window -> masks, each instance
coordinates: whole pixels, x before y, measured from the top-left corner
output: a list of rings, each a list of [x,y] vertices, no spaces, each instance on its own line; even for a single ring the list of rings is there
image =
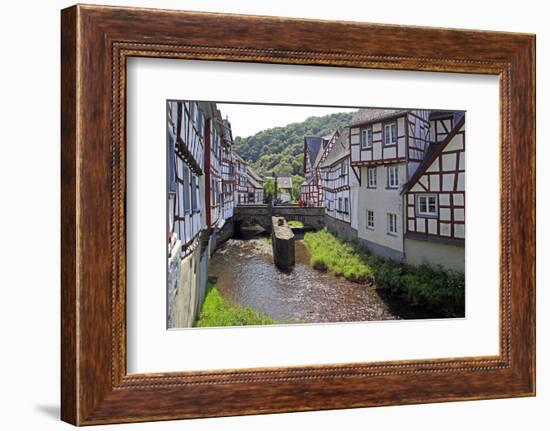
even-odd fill
[[[183,197],[184,213],[186,214],[190,212],[190,206],[191,208],[190,201],[190,171],[184,163],[183,168],[183,183],[184,181],[183,190]]]
[[[397,124],[398,123],[394,122],[393,123],[389,123],[384,125],[384,145],[387,146],[395,145],[397,142]]]
[[[169,132],[168,135],[168,193],[176,193],[176,162],[175,147],[175,143],[173,138]]]
[[[387,169],[387,187],[390,188],[397,188],[398,186],[398,166],[388,166]]]
[[[339,197],[338,200],[338,211],[342,211],[342,197]]]
[[[367,169],[367,187],[370,188],[376,188],[377,182],[377,174],[376,167],[372,167]]]
[[[372,128],[367,128],[369,129],[365,129],[361,130],[361,149],[367,149],[372,148],[373,138],[373,133]]]
[[[344,160],[341,162],[340,171],[340,176],[345,176],[347,173],[347,165],[346,160]]]
[[[425,216],[437,216],[437,195],[417,195],[417,214]]]
[[[346,215],[349,211],[349,199],[350,198],[346,197],[344,199],[344,213],[346,213]]]
[[[190,189],[191,197],[191,207],[192,211],[196,211],[198,210],[197,191],[197,187],[196,176],[191,174],[191,191]]]
[[[367,210],[367,228],[370,229],[374,229],[374,211],[372,210]]]
[[[212,200],[211,204],[216,207],[219,203],[219,197],[218,182],[214,179],[212,179],[211,196],[212,194],[211,200]]]
[[[387,228],[388,230],[388,234],[392,234],[393,235],[397,234],[397,215],[392,213],[388,213],[388,224]]]

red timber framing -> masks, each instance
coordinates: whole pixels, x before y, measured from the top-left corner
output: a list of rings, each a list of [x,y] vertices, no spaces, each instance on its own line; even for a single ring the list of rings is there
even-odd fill
[[[345,222],[350,224],[351,218],[351,203],[350,182],[349,173],[350,175],[349,153],[328,166],[324,166],[321,170],[321,182],[324,195],[324,203],[326,214],[331,217]]]
[[[301,186],[301,198],[307,206],[324,206],[324,199],[323,190],[321,184],[321,172],[320,167],[326,158],[340,134],[340,131],[337,130],[333,132],[328,140],[321,137],[321,145],[315,158],[315,161],[310,159],[308,148],[308,137],[304,138],[304,174],[307,184]]]
[[[350,168],[350,163],[349,130],[343,129],[333,136],[335,136],[334,142],[323,157],[323,162],[318,165],[320,171],[319,176],[324,198],[325,213],[329,216],[336,219],[347,223],[351,223]]]
[[[465,231],[465,148],[464,115],[439,144],[433,143],[424,162],[413,176],[404,189],[406,213],[406,235],[413,238],[440,240],[460,245],[464,245]]]

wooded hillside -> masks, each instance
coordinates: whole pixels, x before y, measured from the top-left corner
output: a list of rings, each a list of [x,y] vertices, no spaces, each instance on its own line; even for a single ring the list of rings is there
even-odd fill
[[[235,137],[235,149],[244,159],[250,162],[253,168],[260,174],[283,173],[303,176],[303,148],[304,136],[324,136],[338,128],[345,126],[351,120],[352,112],[342,112],[319,117],[310,117],[299,123],[292,123],[282,127],[277,127],[261,131],[247,138]]]

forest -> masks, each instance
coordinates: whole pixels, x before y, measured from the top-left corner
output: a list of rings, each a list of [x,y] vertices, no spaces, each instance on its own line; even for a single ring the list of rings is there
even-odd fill
[[[319,117],[315,116],[309,117],[304,122],[292,123],[282,127],[276,127],[264,130],[247,137],[236,137],[234,147],[239,154],[250,163],[253,169],[261,175],[270,175],[274,172],[278,174],[287,174],[303,177],[303,148],[304,136],[324,136],[339,128],[348,125],[353,112],[342,112]]]

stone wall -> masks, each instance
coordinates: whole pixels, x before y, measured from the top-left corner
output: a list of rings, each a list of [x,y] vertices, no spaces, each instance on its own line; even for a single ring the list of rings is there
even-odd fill
[[[464,246],[410,238],[406,237],[404,244],[406,262],[415,265],[428,264],[432,266],[440,265],[445,268],[457,271],[464,272],[465,268],[465,250]]]
[[[339,220],[325,214],[325,225],[329,231],[341,239],[352,242],[357,240],[358,236],[356,230],[351,227],[350,223]]]
[[[328,230],[339,238],[343,240],[357,243],[360,246],[379,256],[391,259],[399,262],[403,260],[404,254],[396,250],[370,241],[359,237],[357,230],[352,228],[350,224],[336,219],[329,216],[325,216],[325,223]]]
[[[168,328],[178,328],[191,327],[197,316],[205,294],[207,282],[207,272],[209,256],[209,251],[207,247],[201,254],[201,247],[198,246],[188,255],[182,260],[178,254],[176,259],[169,261],[168,276],[169,286],[168,309]]]
[[[235,208],[234,215],[234,220],[237,224],[241,223],[256,224],[261,225],[266,231],[271,231],[271,216],[282,216],[288,221],[292,220],[301,221],[306,225],[315,229],[320,229],[324,227],[325,221],[324,216],[326,210],[322,207],[302,207],[295,205],[279,205],[271,207],[270,205],[239,205]]]

